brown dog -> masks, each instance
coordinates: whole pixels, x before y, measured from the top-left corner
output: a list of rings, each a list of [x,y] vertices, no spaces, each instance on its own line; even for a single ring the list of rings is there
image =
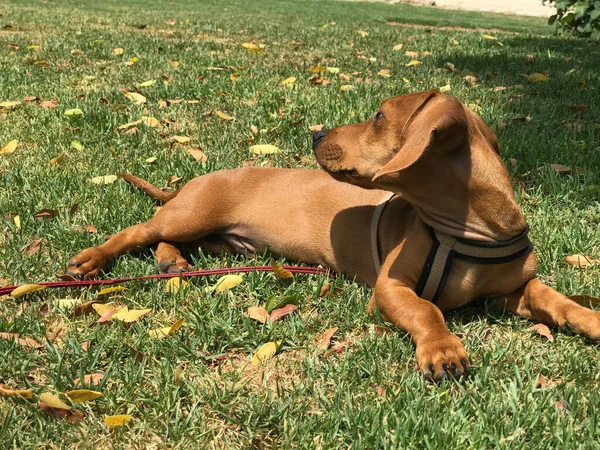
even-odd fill
[[[419,367],[427,377],[438,379],[468,373],[471,364],[459,339],[448,331],[442,313],[481,297],[493,297],[511,312],[551,325],[569,328],[594,340],[600,338],[600,314],[577,304],[536,279],[536,260],[526,235],[527,224],[517,204],[505,165],[500,157],[497,138],[479,116],[452,97],[433,91],[397,97],[384,102],[371,120],[313,134],[313,146],[316,158],[326,171],[258,168],[246,168],[212,173],[192,180],[176,193],[166,193],[136,177],[124,175],[125,179],[166,204],[148,222],[128,227],[100,246],[82,251],[69,262],[68,274],[81,278],[96,277],[114,256],[158,242],[156,254],[159,269],[166,273],[190,268],[176,244],[192,244],[210,252],[255,253],[266,249],[290,259],[322,264],[375,287],[368,309],[378,308],[385,319],[408,332],[415,342]],[[381,268],[378,276],[379,260],[371,255],[381,255]],[[390,192],[396,194],[388,203]]]

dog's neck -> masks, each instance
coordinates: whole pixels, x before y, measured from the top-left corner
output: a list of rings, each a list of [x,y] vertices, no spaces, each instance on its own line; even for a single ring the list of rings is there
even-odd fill
[[[396,186],[395,192],[412,204],[422,220],[429,226],[453,237],[482,241],[500,242],[508,240],[520,234],[526,228],[526,221],[516,201],[510,178],[500,157],[494,153],[486,152],[472,152],[467,156],[463,155],[454,160],[437,160],[428,163],[427,173],[440,175],[425,176],[422,171],[408,172],[401,177],[400,189]]]

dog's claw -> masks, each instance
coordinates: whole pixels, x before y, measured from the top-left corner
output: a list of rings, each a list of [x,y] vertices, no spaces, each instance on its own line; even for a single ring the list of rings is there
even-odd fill
[[[73,266],[77,268],[81,266],[82,263],[78,261],[69,260],[68,265],[68,267],[72,267]]]

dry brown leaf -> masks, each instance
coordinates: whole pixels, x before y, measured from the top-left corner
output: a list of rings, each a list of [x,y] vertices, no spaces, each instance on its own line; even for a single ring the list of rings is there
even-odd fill
[[[583,112],[587,110],[588,109],[588,105],[583,104],[579,104],[577,105],[565,105],[565,107],[575,112]]]
[[[319,296],[324,297],[330,297],[330,296],[339,294],[341,291],[341,289],[336,287],[333,290],[331,286],[328,282],[321,287],[319,294]]]
[[[246,315],[247,317],[258,321],[262,323],[267,323],[270,319],[270,315],[264,307],[258,306],[254,306],[248,308]]]
[[[98,385],[103,378],[104,378],[104,374],[100,373],[92,373],[94,374],[90,374],[84,375],[83,379],[83,383],[81,383],[81,379],[77,377],[74,381],[75,385],[79,384],[88,385]]]
[[[276,309],[271,312],[270,317],[271,322],[274,322],[290,314],[299,308],[297,306],[293,304],[288,304],[281,308]]]
[[[317,125],[313,125],[309,126],[309,130],[313,132],[317,132],[323,130],[324,126],[323,124],[319,124]]]
[[[37,239],[35,239],[26,245],[23,249],[22,253],[25,255],[30,256],[37,253],[40,249],[43,241],[42,237]]]
[[[50,109],[54,109],[57,107],[58,103],[59,102],[55,99],[48,101],[43,101],[38,105],[41,107]]]
[[[579,254],[574,254],[566,257],[565,259],[568,264],[580,268],[587,268],[597,263],[597,260],[587,255]]]
[[[33,214],[33,217],[37,219],[45,219],[52,218],[58,215],[58,211],[50,209],[43,209]]]
[[[93,305],[102,302],[98,300],[92,300],[76,306],[75,310],[67,316],[71,319],[82,316],[90,313],[94,310]]]
[[[73,424],[75,424],[79,421],[83,419],[84,415],[82,411],[71,409],[68,410],[60,408],[54,408],[42,401],[39,401],[38,404],[39,408],[46,414],[56,415]]]
[[[21,390],[17,389],[8,388],[7,386],[1,383],[0,384],[0,396],[22,397],[27,398],[31,398],[33,394],[32,393],[32,389]]]
[[[546,338],[550,343],[554,342],[554,338],[552,335],[550,330],[547,325],[540,323],[537,324],[529,328],[530,330],[534,331],[541,336]]]
[[[548,383],[548,382],[547,378],[544,375],[540,374],[536,383],[536,388],[543,388],[547,387]]]
[[[377,394],[379,397],[386,398],[386,387],[381,385],[377,385],[376,390]]]
[[[571,172],[571,168],[565,165],[559,164],[550,164],[550,167],[554,172],[559,173],[567,173]]]
[[[318,343],[317,348],[321,349],[322,350],[327,350],[327,349],[330,345],[332,336],[338,331],[338,327],[334,327],[327,330],[323,333],[321,335],[317,336]]]
[[[207,162],[208,158],[206,154],[200,149],[186,149],[186,152],[192,156],[195,160],[203,163]]]

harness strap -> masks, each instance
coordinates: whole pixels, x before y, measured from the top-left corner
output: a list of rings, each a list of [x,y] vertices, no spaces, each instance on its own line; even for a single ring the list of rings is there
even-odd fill
[[[372,257],[376,272],[377,276],[378,276],[381,270],[381,261],[379,252],[378,241],[378,229],[381,217],[385,208],[391,199],[395,194],[393,193],[388,193],[384,199],[378,204],[376,208],[371,222],[370,235],[370,241],[372,253]]]
[[[477,264],[500,264],[515,260],[533,251],[533,245],[528,237],[529,225],[517,236],[507,241],[499,242],[490,242],[461,239],[451,236],[429,227],[430,234],[433,242],[415,289],[416,294],[420,297],[436,303],[441,295],[453,262],[454,258],[465,260]],[[394,194],[390,193],[376,208],[371,224],[370,236],[373,260],[377,275],[379,275],[381,268],[381,264],[378,246],[378,228],[382,213]]]

